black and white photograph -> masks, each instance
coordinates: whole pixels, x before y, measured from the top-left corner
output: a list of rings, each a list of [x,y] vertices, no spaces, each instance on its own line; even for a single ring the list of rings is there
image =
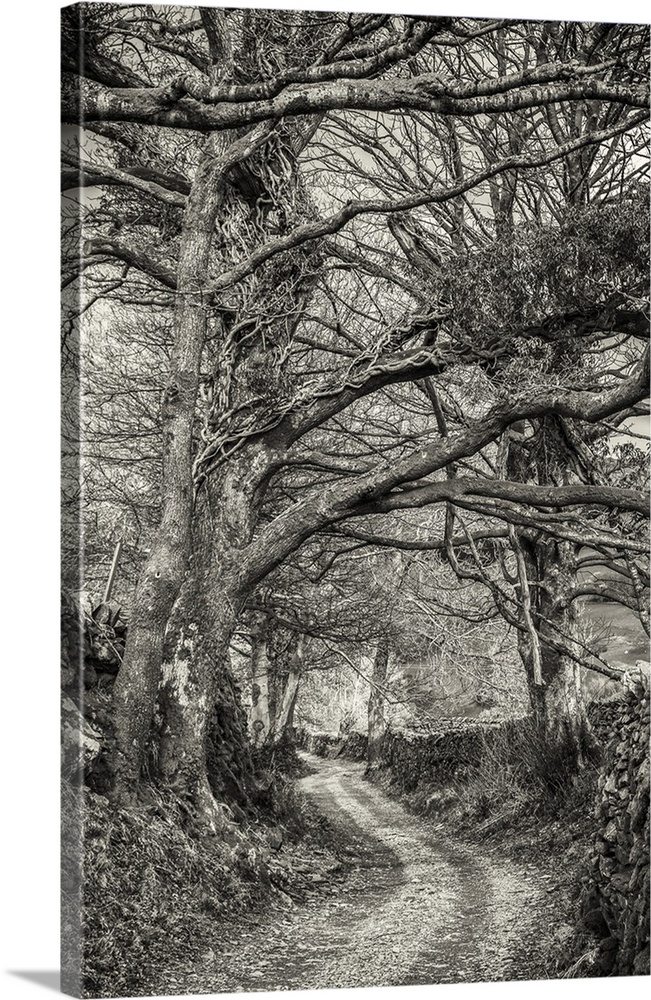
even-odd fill
[[[462,3],[388,11],[236,7],[87,1],[61,9],[61,547],[61,989],[72,997],[97,998],[479,984],[649,977],[649,25],[513,15],[466,14]]]

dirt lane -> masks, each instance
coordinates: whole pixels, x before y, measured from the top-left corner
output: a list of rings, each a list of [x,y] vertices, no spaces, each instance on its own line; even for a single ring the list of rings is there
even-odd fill
[[[298,784],[327,818],[343,827],[354,842],[356,862],[352,875],[329,896],[319,896],[281,916],[268,917],[229,943],[187,979],[186,991],[209,992],[405,985],[532,978],[529,947],[548,901],[545,886],[535,868],[499,859],[470,846],[451,843],[444,829],[414,816],[363,778],[363,764],[307,757],[314,771]]]

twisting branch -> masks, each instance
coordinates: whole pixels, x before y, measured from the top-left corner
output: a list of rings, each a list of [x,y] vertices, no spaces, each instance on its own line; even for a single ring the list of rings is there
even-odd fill
[[[62,173],[62,190],[92,186],[115,185],[127,186],[151,196],[166,204],[182,208],[186,205],[186,195],[189,191],[189,184],[185,184],[185,190],[182,194],[178,189],[182,180],[177,177],[167,177],[163,174],[139,168],[120,169],[106,164],[97,164],[80,160],[74,161],[68,157],[64,157],[65,166],[70,169],[64,169]],[[170,186],[166,186],[165,181],[169,181]]]
[[[443,80],[435,74],[423,74],[417,77],[358,81],[349,79],[296,84],[268,100],[207,104],[187,95],[195,81],[183,76],[162,87],[114,89],[82,85],[64,95],[62,114],[64,122],[125,121],[212,133],[267,121],[277,121],[286,116],[300,116],[336,110],[353,109],[375,111],[388,111],[414,109],[437,114],[467,117],[514,112],[561,102],[588,100],[600,100],[637,108],[647,108],[649,99],[648,87],[595,79],[575,64],[554,65],[550,63],[531,73],[494,78],[479,83],[455,84],[453,80]]]
[[[553,638],[549,632],[539,636],[531,618],[531,604],[529,592],[529,622],[517,613],[523,609],[522,598],[518,601],[485,572],[477,551],[464,524],[460,519],[470,546],[475,564],[475,570],[461,568],[451,543],[447,548],[448,558],[455,573],[459,578],[473,581],[487,588],[499,613],[506,622],[521,632],[525,632],[531,642],[534,682],[543,685],[541,644],[571,659],[580,665],[617,681],[626,681],[626,672],[609,666],[597,653],[575,637],[569,642],[563,641],[569,637],[560,632],[557,624],[543,615],[539,615],[539,622],[548,626],[559,638]],[[572,643],[579,645],[592,660],[579,656],[572,648]],[[525,567],[524,577],[529,591]]]
[[[354,357],[346,373],[335,377],[330,383],[320,383],[319,387],[305,386],[298,395],[264,416],[257,411],[234,425],[231,412],[223,415],[219,432],[215,433],[195,460],[194,473],[197,486],[250,438],[257,437],[276,429],[288,446],[313,429],[348,407],[351,403],[387,385],[408,381],[430,374],[438,374],[459,361],[459,355],[452,349],[417,348],[384,357],[376,357],[374,352]],[[426,320],[436,323],[441,317],[415,317],[409,327],[397,328],[405,340],[408,328],[421,330]]]
[[[541,508],[560,508],[585,504],[595,504],[645,514],[647,509],[647,500],[643,491],[589,484],[581,484],[559,487],[537,485],[504,480],[459,477],[450,482],[438,482],[390,493],[362,513],[386,513],[392,510],[417,508],[445,500],[456,503],[466,500],[471,504],[475,496],[496,499],[516,504],[524,503]],[[509,520],[509,510],[505,508],[504,520]]]
[[[424,478],[456,461],[474,454],[499,435],[514,421],[554,413],[559,413],[589,422],[595,422],[644,397],[648,392],[648,356],[636,373],[614,389],[596,392],[579,391],[541,390],[536,396],[511,400],[500,403],[456,433],[440,439],[391,466],[381,465],[377,470],[314,491],[270,522],[242,552],[241,573],[253,585],[315,532],[331,524],[353,517],[450,499],[456,503],[463,502],[464,493],[455,480],[394,492],[401,486]],[[616,500],[604,493],[605,487],[562,487],[561,491],[507,483],[502,487],[511,499],[521,499],[510,492],[514,489],[534,490],[528,494],[532,503],[550,507],[557,506],[553,496],[564,496],[562,506],[580,503],[580,495],[590,504],[600,495],[606,506],[620,506],[623,499],[635,509],[646,509],[644,498],[634,490],[626,499],[618,489]],[[495,486],[494,481],[475,480],[470,489],[482,491]],[[499,508],[490,514],[501,519]]]
[[[381,534],[374,531],[366,531],[359,529],[354,529],[345,524],[327,532],[335,538],[340,537],[354,539],[370,547],[384,547],[408,551],[444,551],[446,547],[445,539],[429,537],[425,539],[411,538],[405,538]],[[505,539],[509,536],[507,529],[495,527],[491,529],[484,529],[473,532],[471,537],[475,544],[478,542]],[[468,544],[466,534],[452,537],[453,547],[458,548]]]
[[[287,235],[269,241],[235,267],[221,275],[211,286],[213,294],[222,291],[244,279],[263,263],[277,255],[296,248],[306,243],[340,231],[346,224],[359,216],[367,214],[385,214],[402,212],[427,205],[440,204],[450,201],[473,189],[485,181],[508,171],[532,169],[549,164],[587,146],[601,143],[612,137],[647,121],[648,116],[646,112],[633,115],[630,119],[611,128],[589,133],[535,155],[513,155],[465,177],[453,185],[431,189],[393,201],[379,199],[363,201],[350,201],[341,209],[325,220],[317,220],[297,227]]]
[[[170,289],[176,291],[177,287],[176,271],[165,262],[159,261],[150,256],[147,252],[131,244],[127,244],[115,239],[97,237],[86,240],[83,246],[83,253],[86,264],[103,262],[106,257],[112,258],[132,267]]]
[[[412,21],[400,41],[394,40],[379,51],[369,56],[356,59],[348,59],[305,67],[296,66],[282,72],[272,79],[250,84],[212,87],[192,76],[180,77],[176,82],[179,98],[185,94],[203,105],[218,105],[271,100],[293,84],[307,85],[342,79],[361,79],[370,77],[399,62],[415,55],[437,34],[447,28],[452,22],[452,18],[442,18],[435,21],[424,22],[414,29]]]
[[[550,515],[538,515],[511,504],[507,507],[503,501],[496,503],[483,503],[473,500],[467,501],[463,498],[455,497],[455,504],[464,510],[540,532],[548,536],[603,550],[610,550],[614,553],[623,553],[627,551],[642,553],[648,553],[648,546],[646,542],[603,531],[592,530],[581,522],[577,531],[568,527],[562,518],[551,522]]]

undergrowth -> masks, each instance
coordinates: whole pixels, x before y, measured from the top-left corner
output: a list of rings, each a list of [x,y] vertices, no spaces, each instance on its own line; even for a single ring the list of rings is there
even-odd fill
[[[408,808],[419,814],[438,819],[445,819],[447,825],[476,839],[488,837],[498,830],[520,830],[524,832],[537,828],[550,846],[557,841],[566,845],[571,839],[578,839],[592,828],[591,817],[601,749],[585,731],[577,742],[567,733],[551,743],[532,719],[520,719],[505,722],[480,734],[475,761],[461,777],[428,781],[422,774],[415,789],[400,795]],[[400,776],[381,769],[372,778],[381,782],[390,794],[396,794],[401,786]]]
[[[287,738],[273,743],[266,743],[259,747],[252,749],[251,754],[253,765],[256,771],[270,771],[275,774],[296,778],[305,775],[309,770],[303,759],[299,756],[295,743]]]
[[[245,838],[235,829],[228,840],[195,836],[186,824],[182,809],[172,797],[150,790],[151,806],[116,810],[106,798],[89,791],[84,792],[83,815],[83,841],[77,846],[83,857],[84,881],[82,924],[82,979],[84,996],[123,996],[141,993],[153,969],[175,952],[187,959],[197,952],[218,916],[250,907],[264,873],[264,842],[262,836]]]
[[[300,844],[289,851],[309,852],[313,846],[331,843],[333,831],[322,829],[306,801],[292,789],[290,779],[278,774],[271,775],[267,788],[263,773],[259,819],[232,826],[219,837],[198,834],[182,804],[172,794],[147,786],[147,804],[116,809],[107,798],[86,788],[83,793],[83,829],[75,836],[68,833],[64,855],[64,891],[74,883],[75,854],[83,858],[82,956],[83,997],[143,995],[162,967],[198,960],[208,941],[214,941],[218,922],[244,912],[274,896],[274,870],[276,855],[282,844]],[[75,898],[63,899],[64,933],[75,934]],[[63,814],[76,815],[75,793],[70,789],[63,789]]]
[[[470,771],[466,780],[455,785],[456,810],[460,820],[480,821],[499,818],[507,825],[527,816],[546,818],[557,815],[564,805],[576,806],[585,788],[593,790],[600,750],[590,739],[587,732],[581,733],[578,741],[567,731],[552,742],[531,718],[511,721],[482,736],[483,744],[479,762]]]

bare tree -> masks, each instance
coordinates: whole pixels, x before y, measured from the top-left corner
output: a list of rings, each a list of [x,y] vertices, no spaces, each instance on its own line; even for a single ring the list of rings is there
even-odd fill
[[[349,519],[449,502],[516,523],[520,517],[541,526],[540,506],[556,511],[587,504],[642,512],[645,505],[640,491],[591,483],[538,485],[481,474],[484,450],[515,422],[556,416],[591,424],[634,410],[647,393],[647,372],[639,350],[615,370],[604,367],[588,383],[579,372],[551,384],[533,376],[505,393],[440,397],[436,387],[510,360],[521,342],[548,343],[618,333],[623,318],[596,301],[587,327],[558,314],[550,325],[524,322],[492,342],[450,313],[435,287],[413,286],[413,273],[391,266],[395,243],[416,246],[406,213],[429,212],[428,255],[448,256],[455,232],[439,222],[441,205],[481,215],[483,200],[497,178],[514,178],[535,192],[550,163],[574,163],[584,149],[625,157],[622,135],[638,136],[647,116],[648,92],[639,81],[645,29],[613,28],[621,43],[617,60],[578,61],[568,45],[548,46],[545,57],[530,61],[528,35],[545,30],[536,24],[443,18],[167,8],[144,18],[142,8],[107,5],[64,11],[64,122],[84,124],[65,155],[66,184],[105,192],[80,212],[85,239],[79,271],[85,293],[92,274],[105,292],[124,274],[134,300],[161,301],[173,314],[173,332],[160,416],[161,516],[133,601],[127,648],[114,693],[117,748],[114,763],[116,794],[128,797],[136,791],[165,660],[167,777],[185,785],[209,820],[214,812],[205,774],[207,728],[233,629],[253,588],[317,533]],[[400,163],[404,142],[420,136],[423,122],[524,131],[518,143],[490,160],[430,168],[423,155],[415,172]],[[549,107],[577,108],[596,103],[613,114],[581,117],[569,138],[555,141],[546,115]],[[367,157],[369,128],[376,148],[388,136],[382,170],[358,183],[360,158]],[[641,323],[645,306],[629,302],[628,311]],[[78,11],[84,23],[84,59],[80,58]],[[462,80],[454,73],[455,59],[467,68]],[[554,532],[572,532],[559,515]],[[427,378],[439,405],[428,403]]]

